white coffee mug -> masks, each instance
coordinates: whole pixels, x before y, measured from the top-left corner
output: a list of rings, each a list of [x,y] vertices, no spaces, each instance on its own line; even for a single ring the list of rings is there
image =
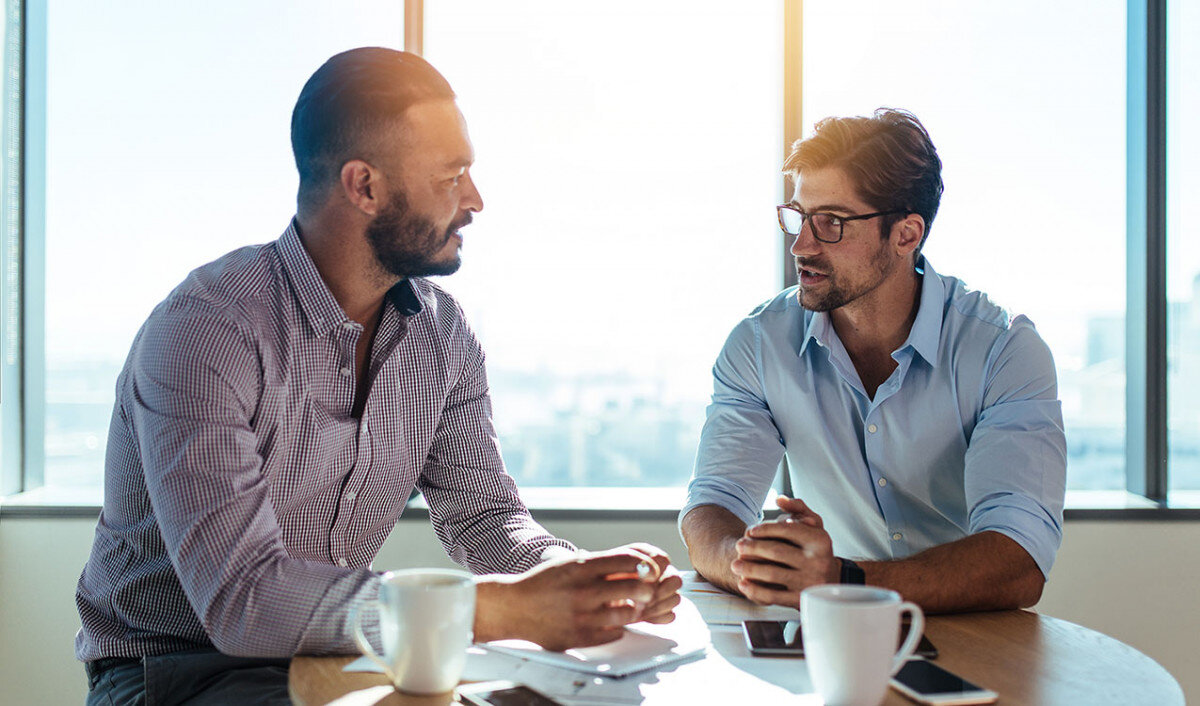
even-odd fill
[[[877,706],[885,696],[889,680],[914,653],[923,631],[924,619],[921,609],[912,602],[902,602],[900,595],[894,591],[875,587],[846,585],[822,585],[805,589],[800,596],[801,621],[806,664],[814,687],[827,706]],[[902,615],[905,611],[911,614],[912,623],[906,640],[896,653]]]
[[[382,577],[378,600],[366,601],[351,617],[355,640],[364,654],[381,667],[398,690],[417,694],[434,694],[452,691],[458,682],[466,662],[468,648],[472,642],[475,605],[475,587],[472,575],[464,571],[435,569],[413,569],[386,573]],[[375,653],[362,628],[362,612],[370,609],[379,610],[383,656]]]

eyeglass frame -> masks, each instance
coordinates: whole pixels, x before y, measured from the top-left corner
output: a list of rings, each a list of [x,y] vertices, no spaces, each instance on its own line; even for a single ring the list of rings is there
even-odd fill
[[[777,216],[781,230],[786,234],[792,236],[799,236],[807,222],[815,215],[826,215],[838,220],[839,234],[836,240],[828,240],[818,236],[816,228],[811,228],[814,238],[822,243],[833,244],[840,243],[844,236],[844,226],[846,222],[869,219],[881,216],[912,212],[907,209],[896,209],[852,216],[842,216],[826,211],[819,211],[808,213],[793,204],[788,203],[777,205]],[[798,213],[801,217],[801,223],[796,233],[789,232],[784,222],[783,213],[785,209]]]

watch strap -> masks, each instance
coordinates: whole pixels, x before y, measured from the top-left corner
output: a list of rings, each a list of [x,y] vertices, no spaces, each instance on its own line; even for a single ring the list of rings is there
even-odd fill
[[[839,558],[841,563],[840,578],[840,583],[844,584],[865,585],[865,572],[854,562],[848,559],[843,558]]]

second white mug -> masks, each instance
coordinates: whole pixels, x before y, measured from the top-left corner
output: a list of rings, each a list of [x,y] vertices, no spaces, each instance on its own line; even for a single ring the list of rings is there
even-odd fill
[[[800,605],[805,658],[813,685],[828,706],[877,706],[885,696],[889,680],[914,653],[924,626],[923,613],[915,603],[903,602],[896,591],[867,586],[823,585],[809,588],[801,592]],[[904,645],[896,652],[902,613],[911,613],[912,625]]]

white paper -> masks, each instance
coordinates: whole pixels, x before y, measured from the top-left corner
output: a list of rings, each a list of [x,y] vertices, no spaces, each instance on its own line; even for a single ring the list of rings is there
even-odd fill
[[[799,620],[799,608],[779,606],[761,606],[753,603],[740,596],[728,593],[697,577],[694,572],[688,572],[684,577],[684,584],[679,593],[695,605],[705,623],[711,626],[740,626],[744,620]]]

